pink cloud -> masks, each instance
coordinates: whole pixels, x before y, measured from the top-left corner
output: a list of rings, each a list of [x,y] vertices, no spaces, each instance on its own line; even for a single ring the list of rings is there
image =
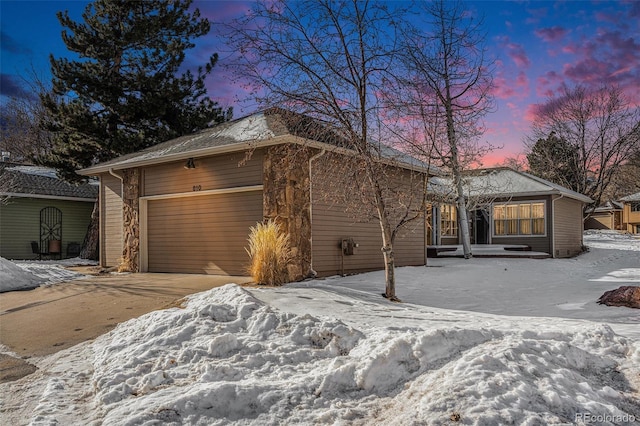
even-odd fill
[[[640,44],[633,38],[622,34],[618,31],[608,31],[601,28],[597,35],[591,40],[583,44],[575,54],[580,56],[580,58],[564,65],[563,70],[565,76],[576,82],[599,84],[605,81],[623,86],[637,87],[640,80]]]
[[[524,97],[528,95],[530,90],[529,84],[529,80],[527,76],[524,72],[521,71],[518,75],[516,79],[516,87],[518,88],[520,95],[520,97]]]
[[[537,119],[541,106],[540,104],[529,104],[526,109],[525,111],[524,118],[527,122],[532,123]]]
[[[546,42],[556,42],[563,38],[568,32],[568,30],[559,26],[555,26],[553,27],[540,29],[535,31],[536,36],[537,36]]]
[[[528,68],[530,65],[530,61],[525,51],[523,45],[514,43],[509,43],[505,46],[507,47],[507,52],[508,56],[512,59],[518,68]]]
[[[506,78],[502,75],[499,75],[493,79],[494,87],[492,93],[493,96],[499,99],[506,99],[511,98],[515,95],[515,91],[512,85],[509,84]]]
[[[563,81],[563,77],[554,71],[549,71],[543,75],[538,77],[536,83],[536,93],[538,97],[551,97],[553,94],[555,89],[560,86]]]
[[[539,23],[541,19],[546,17],[548,13],[548,9],[546,8],[542,8],[538,9],[527,9],[527,11],[531,16],[527,18],[525,22],[528,24],[532,24]]]
[[[571,43],[562,47],[562,52],[565,53],[570,54],[574,54],[578,52],[579,48],[575,43]]]

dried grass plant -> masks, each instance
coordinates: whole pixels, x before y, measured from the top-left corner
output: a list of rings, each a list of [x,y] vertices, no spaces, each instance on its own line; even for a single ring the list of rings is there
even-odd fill
[[[291,258],[291,252],[289,240],[289,235],[283,232],[279,224],[272,220],[270,220],[265,223],[259,223],[254,227],[249,228],[251,230],[248,241],[250,246],[246,250],[251,260],[247,271],[257,284],[279,286],[289,281],[289,277],[287,265]]]

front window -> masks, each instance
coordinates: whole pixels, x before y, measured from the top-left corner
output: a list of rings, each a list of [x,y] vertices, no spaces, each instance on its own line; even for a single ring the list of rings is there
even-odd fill
[[[635,202],[631,203],[631,211],[634,212],[640,212],[640,202]]]
[[[545,235],[545,202],[526,202],[520,203],[497,204],[493,206],[494,236],[512,236]]]
[[[453,205],[441,205],[441,236],[457,236],[457,216],[456,207]]]

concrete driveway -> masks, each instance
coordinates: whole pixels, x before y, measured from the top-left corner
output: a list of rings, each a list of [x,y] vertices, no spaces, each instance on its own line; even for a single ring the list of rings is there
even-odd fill
[[[81,342],[92,339],[112,329],[119,323],[154,310],[166,308],[176,304],[184,296],[203,291],[229,283],[245,284],[251,280],[247,277],[213,276],[207,275],[143,273],[135,274],[98,276],[26,291],[7,292],[0,295],[0,343],[23,358],[48,355]]]

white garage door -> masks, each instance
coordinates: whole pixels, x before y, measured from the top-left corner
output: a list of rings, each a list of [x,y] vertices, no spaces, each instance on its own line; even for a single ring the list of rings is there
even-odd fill
[[[148,271],[153,272],[241,275],[245,275],[249,258],[245,250],[250,227],[263,220],[262,191],[245,192],[209,195],[165,199],[149,200],[147,206],[147,237]]]

